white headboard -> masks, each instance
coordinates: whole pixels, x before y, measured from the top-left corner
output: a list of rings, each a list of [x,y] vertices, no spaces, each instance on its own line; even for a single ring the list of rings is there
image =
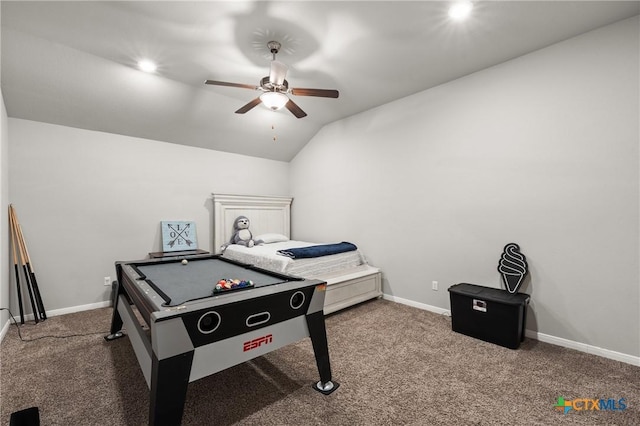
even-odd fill
[[[233,225],[236,218],[241,215],[250,218],[250,229],[254,237],[267,233],[278,233],[290,237],[290,209],[292,198],[288,197],[221,194],[213,193],[214,212],[213,223],[214,223],[213,250],[216,254],[221,252],[220,247],[224,244],[228,243],[233,233]]]

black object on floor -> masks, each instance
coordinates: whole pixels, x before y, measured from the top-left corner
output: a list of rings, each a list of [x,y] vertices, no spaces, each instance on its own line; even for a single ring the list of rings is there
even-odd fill
[[[40,418],[39,411],[38,407],[32,407],[25,409],[12,413],[10,417],[10,422],[9,426],[40,426]]]
[[[452,325],[452,330],[476,338],[512,349],[517,349],[525,337],[526,316],[530,295],[523,293],[512,294],[504,290],[465,283],[461,283],[451,286],[448,290],[450,294]]]

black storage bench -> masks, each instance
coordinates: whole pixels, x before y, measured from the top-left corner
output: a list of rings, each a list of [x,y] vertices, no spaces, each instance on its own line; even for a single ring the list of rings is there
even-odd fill
[[[451,286],[448,290],[450,294],[452,330],[479,339],[512,349],[517,349],[525,337],[526,315],[530,295],[522,293],[510,293],[504,290],[465,283],[461,283]]]

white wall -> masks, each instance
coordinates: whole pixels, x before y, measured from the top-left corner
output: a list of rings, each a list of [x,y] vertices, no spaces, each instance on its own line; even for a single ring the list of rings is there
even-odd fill
[[[9,195],[8,191],[9,183],[8,156],[8,147],[7,114],[1,90],[0,93],[0,307],[7,308],[10,306],[10,297],[9,288],[12,269],[9,264],[9,236],[8,213]],[[9,316],[8,312],[4,310],[0,312],[0,339],[2,338],[5,325],[7,323]]]
[[[0,303],[0,307],[9,307],[9,277],[10,271],[8,257],[9,242],[8,233],[8,156],[7,115],[3,97],[0,89],[0,210]],[[0,311],[0,341],[4,335],[9,315],[7,311]],[[0,9],[0,23],[1,21],[1,7]]]
[[[640,355],[639,232],[639,60],[638,21],[637,17],[580,36],[452,82],[326,126],[291,163],[293,237],[303,239],[330,241],[346,239],[357,243],[375,266],[383,269],[385,294],[409,301],[449,309],[448,286],[464,281],[494,287],[502,285],[496,267],[504,244],[518,242],[530,265],[530,279],[521,290],[532,295],[528,329],[552,336],[634,356]],[[439,281],[440,291],[431,290],[431,280]]]
[[[161,251],[160,220],[192,220],[196,222],[199,247],[210,251],[212,240],[212,192],[275,195],[288,195],[288,163],[117,135],[9,118],[10,184],[11,203],[15,206],[35,269],[46,311],[99,303],[109,300],[109,288],[103,285],[103,276],[115,278],[114,261],[144,259],[150,251]]]

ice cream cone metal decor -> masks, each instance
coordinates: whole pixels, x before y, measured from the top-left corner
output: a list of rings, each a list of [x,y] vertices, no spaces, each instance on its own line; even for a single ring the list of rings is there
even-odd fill
[[[521,285],[525,277],[528,273],[528,267],[525,256],[520,251],[520,247],[515,243],[509,243],[504,248],[497,269],[501,274],[506,290],[510,293],[516,293]]]

